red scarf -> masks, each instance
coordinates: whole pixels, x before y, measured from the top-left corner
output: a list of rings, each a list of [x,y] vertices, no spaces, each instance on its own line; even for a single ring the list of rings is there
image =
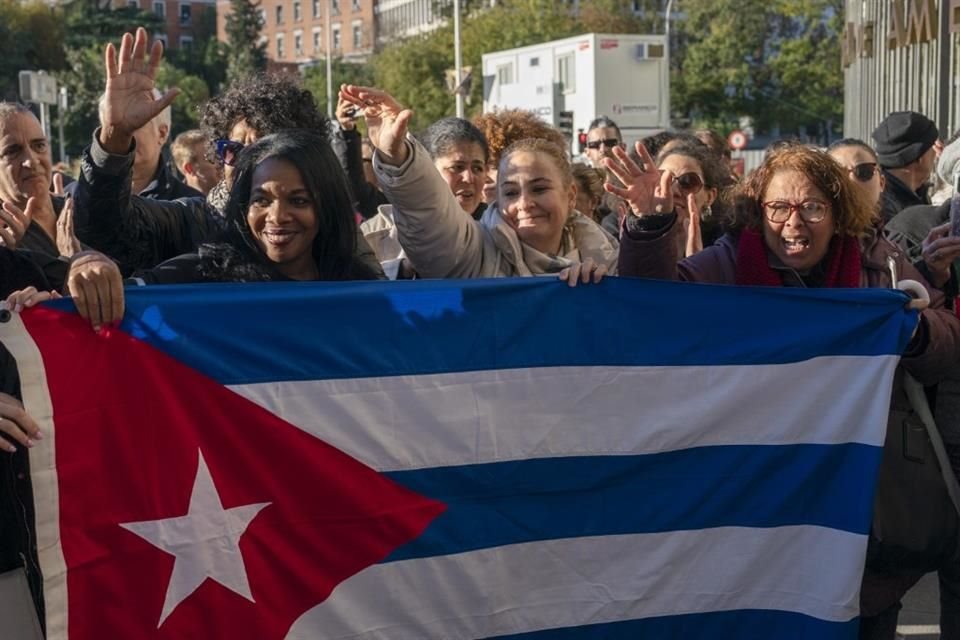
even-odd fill
[[[762,235],[756,231],[745,229],[741,233],[737,250],[736,269],[736,284],[783,287],[781,273],[769,265],[768,254]],[[860,288],[861,260],[861,253],[858,240],[849,236],[833,236],[828,250],[824,288]]]

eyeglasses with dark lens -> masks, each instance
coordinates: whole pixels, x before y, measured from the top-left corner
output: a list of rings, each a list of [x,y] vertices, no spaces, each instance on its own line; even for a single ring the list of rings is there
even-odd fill
[[[829,203],[815,199],[808,199],[798,203],[779,200],[762,203],[766,217],[773,223],[784,223],[788,221],[795,210],[801,218],[805,223],[814,224],[822,221],[830,207]]]
[[[619,140],[615,138],[607,138],[607,139],[588,141],[585,146],[589,149],[594,150],[599,149],[603,145],[607,146],[608,148],[612,148],[620,144]]]
[[[680,191],[683,196],[699,193],[704,186],[703,179],[696,172],[688,172],[674,177],[674,181],[678,186]]]
[[[854,168],[849,171],[854,178],[861,182],[867,182],[871,180],[878,170],[878,163],[869,162],[867,163],[863,163],[857,164]]]
[[[227,139],[218,139],[216,142],[216,152],[218,157],[224,165],[234,166],[240,152],[244,148],[244,144],[239,142]]]

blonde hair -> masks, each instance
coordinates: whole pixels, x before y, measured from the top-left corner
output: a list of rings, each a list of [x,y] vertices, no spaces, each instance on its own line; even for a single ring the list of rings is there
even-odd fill
[[[529,138],[540,138],[554,143],[562,149],[568,148],[569,144],[564,135],[557,129],[546,123],[533,112],[520,109],[509,109],[500,111],[484,113],[474,118],[473,122],[482,132],[489,148],[489,159],[492,165],[498,165],[504,151],[514,143]]]
[[[571,164],[564,149],[555,143],[544,139],[532,138],[525,138],[513,143],[504,150],[499,161],[498,174],[498,182],[501,176],[504,165],[512,154],[521,152],[542,153],[549,156],[561,173],[564,187],[570,185],[573,179]]]
[[[199,156],[205,155],[202,151],[198,154],[196,148],[199,144],[202,148],[206,148],[208,140],[201,130],[197,129],[192,129],[179,134],[171,144],[171,152],[174,162],[178,169],[182,171],[184,166],[189,162],[195,162]]]

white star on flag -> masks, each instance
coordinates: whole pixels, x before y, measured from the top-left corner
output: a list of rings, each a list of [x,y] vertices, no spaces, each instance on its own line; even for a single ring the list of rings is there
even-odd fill
[[[183,516],[158,520],[124,523],[119,524],[175,558],[175,562],[168,586],[158,628],[180,603],[190,596],[208,577],[254,603],[238,542],[250,523],[269,502],[224,509],[205,460],[200,451],[198,467],[187,514]]]

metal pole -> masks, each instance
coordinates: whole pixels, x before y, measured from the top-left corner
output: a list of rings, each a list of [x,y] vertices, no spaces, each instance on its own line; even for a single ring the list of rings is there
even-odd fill
[[[333,95],[331,42],[332,38],[331,11],[331,4],[332,0],[325,0],[326,44],[325,50],[326,62],[326,82],[327,104],[327,116],[332,120],[334,116]]]
[[[668,79],[670,78],[672,61],[672,50],[670,34],[671,32],[671,20],[673,0],[668,0],[665,11],[665,31],[666,49],[667,71]],[[671,105],[669,91],[664,97],[666,114],[666,121],[668,126],[672,126],[671,115]]]
[[[50,138],[49,105],[44,103],[40,103],[41,126],[44,133],[45,137]]]
[[[61,86],[59,90],[58,113],[58,126],[59,148],[59,156],[60,162],[66,163],[64,132],[64,119],[67,102],[67,88]]]
[[[460,0],[454,0],[454,35],[456,90],[456,115],[459,119],[464,117],[464,97],[460,89],[460,85],[462,81],[461,39],[460,32]]]

